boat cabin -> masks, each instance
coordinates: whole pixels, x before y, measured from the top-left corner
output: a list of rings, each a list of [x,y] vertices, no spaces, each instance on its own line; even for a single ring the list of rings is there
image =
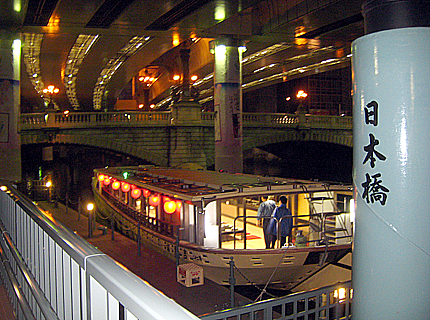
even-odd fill
[[[295,246],[317,246],[327,242],[339,244],[352,242],[351,216],[352,187],[343,185],[301,180],[242,174],[233,174],[202,170],[187,170],[146,166],[139,167],[120,167],[99,169],[95,169],[94,189],[109,202],[115,205],[128,220],[165,236],[209,248],[240,249],[265,249],[263,230],[257,223],[257,214],[262,196],[272,196],[278,205],[280,196],[285,195],[288,200],[287,205],[293,216],[293,235],[286,245]],[[304,236],[305,242],[296,243],[296,234]]]

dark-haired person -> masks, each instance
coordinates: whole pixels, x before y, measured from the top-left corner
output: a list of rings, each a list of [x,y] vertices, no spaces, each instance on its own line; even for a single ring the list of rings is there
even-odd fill
[[[286,243],[286,237],[291,236],[292,228],[292,214],[289,208],[287,208],[287,197],[282,195],[279,199],[280,201],[280,205],[274,211],[272,215],[273,218],[270,223],[269,228],[269,232],[272,236],[271,245],[272,250],[275,245],[278,235],[278,223],[280,220],[280,248]]]

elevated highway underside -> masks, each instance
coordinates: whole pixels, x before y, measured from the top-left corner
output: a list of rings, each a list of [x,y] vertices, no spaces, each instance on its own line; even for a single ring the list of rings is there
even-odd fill
[[[161,108],[163,99],[167,98],[174,74],[181,73],[180,49],[190,48],[190,73],[199,75],[200,102],[212,101],[212,88],[213,56],[209,52],[209,41],[224,34],[241,40],[248,47],[243,60],[243,88],[245,92],[280,82],[349,65],[350,42],[363,34],[363,24],[360,9],[361,1],[329,0],[260,1],[256,0],[238,1],[194,1],[190,0],[161,2],[137,0],[80,0],[76,1],[54,0],[31,0],[21,1],[5,0],[0,5],[1,13],[0,24],[6,37],[11,33],[21,33],[23,42],[21,69],[21,94],[24,111],[41,111],[52,97],[41,91],[50,84],[60,88],[53,100],[56,108],[62,110],[84,110],[113,109],[118,98],[125,95],[124,88],[130,90],[127,94],[147,109],[152,102]],[[130,82],[146,74],[155,77],[156,81],[149,87],[134,83],[133,90]]]

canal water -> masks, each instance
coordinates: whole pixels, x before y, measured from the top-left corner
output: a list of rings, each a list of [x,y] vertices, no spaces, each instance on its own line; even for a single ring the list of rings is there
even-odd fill
[[[93,169],[108,166],[130,166],[142,164],[149,164],[139,159],[105,150],[80,146],[66,145],[58,145],[50,146],[42,144],[38,145],[22,145],[22,155],[23,181],[45,179],[49,178],[54,181],[57,195],[60,199],[65,199],[67,193],[69,198],[76,202],[77,198],[82,196],[89,197],[91,193],[91,179],[93,175]],[[352,148],[328,143],[314,142],[293,141],[265,146],[259,149],[255,148],[244,153],[244,173],[300,179],[352,183]],[[46,158],[46,147],[51,148],[51,158]]]
[[[353,159],[352,148],[335,144],[319,142],[311,142],[293,141],[282,143],[269,145],[256,150],[256,149],[245,153],[244,158],[244,172],[247,173],[290,178],[312,180],[352,183],[352,165]]]

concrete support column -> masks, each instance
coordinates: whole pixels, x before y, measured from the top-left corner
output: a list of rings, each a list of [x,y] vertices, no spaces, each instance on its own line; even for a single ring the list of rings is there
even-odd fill
[[[237,40],[229,37],[220,37],[215,41],[214,56],[215,63],[214,78],[214,98],[215,120],[215,170],[222,170],[234,173],[241,173],[243,169],[242,130],[242,106],[241,73],[241,52]]]
[[[354,99],[354,166],[353,175],[355,188],[356,212],[353,260],[353,320],[384,319],[430,319],[430,243],[428,235],[430,228],[429,208],[430,180],[430,141],[427,137],[430,131],[430,7],[427,1],[392,1],[369,1],[362,5],[367,35],[355,40],[352,46],[353,58],[352,64]]]
[[[21,146],[18,126],[19,122],[20,106],[20,69],[21,47],[20,33],[10,32],[0,29],[0,178],[15,182],[21,181]]]
[[[190,49],[182,49],[180,50],[180,54],[182,69],[182,83],[181,87],[182,91],[181,99],[187,101],[189,101],[190,97],[190,84],[189,65]]]

